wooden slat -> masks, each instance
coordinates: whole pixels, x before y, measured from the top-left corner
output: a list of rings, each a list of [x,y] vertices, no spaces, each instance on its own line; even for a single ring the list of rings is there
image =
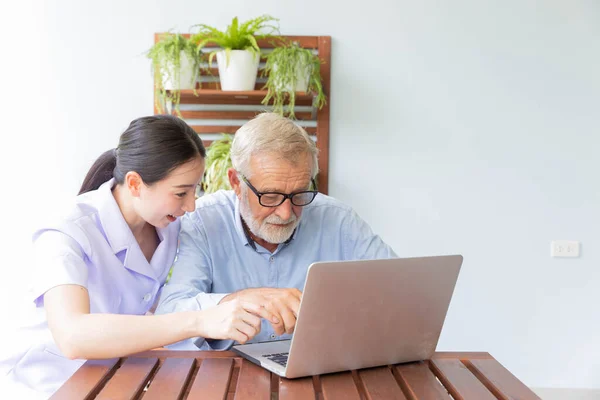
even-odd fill
[[[222,105],[247,105],[264,106],[262,102],[268,91],[262,90],[235,92],[235,94],[227,94],[232,92],[209,89],[197,89],[195,95],[192,90],[185,90],[181,95],[180,104]],[[303,92],[296,92],[296,106],[312,106],[312,96]],[[272,104],[273,100],[269,100],[269,104]]]
[[[219,133],[235,134],[241,126],[228,126],[210,125],[212,126],[206,125],[194,125],[190,127],[200,134],[205,133],[212,133],[221,134]],[[309,135],[313,135],[317,132],[315,127],[303,127]]]
[[[328,169],[329,161],[329,144],[330,128],[329,124],[330,118],[330,112],[329,105],[331,101],[330,88],[331,74],[330,76],[331,60],[331,36],[322,36],[318,38],[319,56],[322,60],[320,71],[324,93],[327,97],[327,104],[321,109],[317,111],[317,146],[319,150],[319,182],[319,189],[322,193],[327,194],[329,177]]]
[[[360,395],[353,378],[352,374],[349,372],[341,372],[341,373],[322,375],[320,378],[323,395],[323,400],[333,400],[340,399],[349,400],[353,399],[360,400]]]
[[[167,359],[160,367],[157,373],[152,380],[148,389],[144,396],[144,400],[178,399],[184,393],[186,384],[190,378],[195,364],[195,359],[181,359]]]
[[[85,399],[92,398],[96,395],[104,383],[119,360],[120,359],[109,359],[105,360],[89,360],[72,375],[53,395],[50,399],[55,400]]]
[[[135,357],[158,358],[164,359],[165,358],[194,358],[198,359],[209,358],[235,358],[240,357],[232,351],[178,351],[162,349],[157,350],[150,350],[142,352],[135,354]]]
[[[279,400],[296,400],[315,399],[316,395],[312,377],[305,378],[300,378],[291,380],[283,378],[279,378]]]
[[[313,49],[318,48],[318,36],[289,36],[285,35],[284,37],[286,41],[297,42],[300,47]],[[260,48],[270,49],[274,47],[272,43],[273,41],[277,45],[282,44],[278,41],[274,41],[273,39],[261,39],[257,41]]]
[[[384,400],[391,399],[406,400],[406,398],[397,382],[393,376],[391,371],[387,366],[385,367],[365,369],[358,372],[366,390],[367,399],[372,400],[379,399]]]
[[[205,126],[199,125],[193,125],[192,128],[195,132],[200,134],[203,133],[219,133],[234,134],[241,126],[215,126],[203,125]]]
[[[515,399],[524,400],[528,400],[532,399],[539,400],[540,398],[501,364],[494,359],[488,359],[486,360],[471,360],[464,362],[467,366],[496,397],[503,400],[510,400]]]
[[[152,372],[158,363],[158,358],[145,358],[131,357],[126,359],[110,380],[98,395],[97,399],[132,399],[139,395],[146,385]]]
[[[184,119],[251,119],[261,112],[259,111],[243,111],[234,110],[230,111],[182,111],[181,114]]]
[[[195,91],[190,89],[180,91],[182,104],[192,103],[207,104],[228,104],[224,101],[238,101],[247,100],[258,101],[258,105],[267,94],[267,90],[239,91],[224,91],[217,89],[199,89]],[[296,101],[303,100],[312,100],[312,95],[305,92],[296,92]],[[216,103],[206,103],[213,100]],[[234,103],[238,105],[242,103]]]
[[[467,368],[459,359],[438,359],[430,361],[430,365],[435,373],[455,400],[496,400],[496,398]]]
[[[300,47],[309,48],[317,48],[318,44],[317,39],[318,41],[318,36],[292,36],[282,35],[286,40],[298,42]],[[273,42],[276,45],[280,44],[280,42],[276,40],[272,39],[259,39],[257,42],[260,48],[264,48],[266,49],[274,47]],[[158,42],[159,37],[167,33],[166,31],[161,33],[155,33],[155,43]],[[210,42],[206,44],[206,47],[219,47],[214,43]],[[182,33],[182,36],[189,38],[193,35],[190,33]],[[225,29],[224,25],[221,29]]]
[[[199,86],[201,90],[219,90],[220,92],[220,86],[219,82],[200,82]],[[265,83],[257,82],[256,82],[254,87],[254,91],[259,91],[263,90]]]
[[[266,370],[246,360],[243,360],[240,370],[234,400],[265,399],[270,399],[271,395],[271,380],[270,373]]]
[[[246,111],[228,110],[226,111],[181,111],[181,116],[185,119],[252,119],[257,115],[261,113],[261,111]],[[297,119],[302,120],[312,120],[312,113],[308,112],[296,112]]]
[[[446,390],[438,381],[433,373],[429,369],[426,363],[421,362],[407,364],[395,365],[393,370],[403,390],[409,399],[422,400],[449,400],[450,398]]]
[[[187,399],[224,399],[226,398],[233,368],[233,359],[229,358],[216,358],[212,359],[204,359],[201,364]]]
[[[209,69],[207,61],[199,70],[199,77],[216,77],[220,76],[218,66],[218,64],[215,57],[213,61],[212,65]],[[265,77],[263,78],[269,77],[268,72],[264,71],[263,67],[259,66],[256,74],[257,78]],[[261,61],[266,61],[266,57],[261,57]]]

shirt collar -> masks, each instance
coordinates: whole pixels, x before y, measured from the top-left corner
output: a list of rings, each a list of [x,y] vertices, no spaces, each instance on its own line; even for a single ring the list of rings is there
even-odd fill
[[[118,205],[113,195],[112,190],[116,184],[116,180],[113,178],[100,186],[97,191],[98,199],[96,205],[101,227],[108,242],[114,254],[116,255],[121,252],[125,251],[124,257],[122,257],[123,265],[127,268],[147,276],[153,277],[154,275],[149,263],[139,262],[128,263],[129,259],[131,246],[137,246],[137,242]],[[166,235],[165,229],[160,228],[156,228],[157,234],[161,242],[165,239]]]
[[[98,199],[97,209],[101,225],[107,240],[111,247],[112,251],[116,254],[127,249],[135,240],[134,236],[125,220],[117,203],[113,195],[112,190],[117,181],[113,178],[103,184],[97,189]]]

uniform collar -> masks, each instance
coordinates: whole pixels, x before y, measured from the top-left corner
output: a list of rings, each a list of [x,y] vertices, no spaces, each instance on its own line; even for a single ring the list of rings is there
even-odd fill
[[[130,248],[139,246],[116,201],[113,195],[112,190],[116,184],[116,180],[113,178],[100,186],[97,191],[98,197],[97,209],[101,227],[108,242],[114,254],[125,252],[124,257],[119,257],[122,259],[124,267],[144,275],[155,278],[155,273],[145,258],[139,262],[128,262],[131,254]],[[162,243],[165,238],[165,234],[164,229],[156,228],[157,234]]]

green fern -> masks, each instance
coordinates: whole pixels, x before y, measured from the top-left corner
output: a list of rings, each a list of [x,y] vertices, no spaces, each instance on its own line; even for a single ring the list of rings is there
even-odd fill
[[[204,191],[206,194],[215,192],[221,189],[230,190],[231,188],[228,177],[228,169],[232,167],[230,152],[232,141],[232,135],[223,134],[221,139],[213,141],[207,150],[206,167],[204,178]]]
[[[326,104],[326,97],[323,91],[322,81],[320,73],[321,59],[310,50],[301,47],[295,42],[293,43],[285,43],[281,46],[275,48],[272,52],[268,54],[266,64],[262,71],[260,76],[269,76],[263,89],[267,89],[267,94],[261,103],[267,106],[272,99],[273,103],[273,111],[293,119],[295,115],[294,111],[296,95],[295,88],[298,82],[297,70],[308,72],[308,81],[307,92],[313,94],[313,107],[320,109]],[[287,98],[288,102],[287,112],[284,106]]]
[[[165,100],[169,100],[173,102],[174,108],[178,116],[182,116],[179,110],[180,96],[180,81],[181,51],[185,54],[191,63],[194,71],[193,81],[197,80],[200,64],[200,58],[198,54],[196,45],[191,41],[180,34],[176,34],[170,32],[161,35],[158,42],[146,52],[146,56],[152,61],[152,71],[154,75],[155,91],[155,105],[159,112],[163,113],[163,104]],[[163,86],[163,79],[168,79],[172,82],[174,89],[170,91],[166,91]]]
[[[192,40],[197,46],[197,51],[200,52],[209,42],[214,43],[225,50],[226,54],[226,62],[228,66],[231,50],[248,50],[254,55],[261,53],[256,39],[270,38],[279,35],[278,19],[267,15],[263,15],[247,21],[239,25],[238,17],[234,17],[230,25],[223,31],[211,26],[203,24],[193,26],[198,28],[198,32],[193,35]],[[218,50],[209,53],[208,64],[209,68]]]

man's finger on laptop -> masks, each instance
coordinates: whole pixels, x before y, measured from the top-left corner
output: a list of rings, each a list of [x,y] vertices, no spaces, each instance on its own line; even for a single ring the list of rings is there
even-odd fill
[[[288,304],[281,304],[279,309],[283,322],[285,333],[291,334],[294,330],[296,321],[296,317],[294,314],[293,309],[289,308]]]
[[[296,288],[292,288],[292,292],[296,298],[300,301],[302,296],[302,292],[298,289]]]
[[[269,302],[264,306],[269,312],[276,316],[277,322],[270,321],[276,335],[281,335],[285,333],[285,327],[283,317],[275,303]]]

